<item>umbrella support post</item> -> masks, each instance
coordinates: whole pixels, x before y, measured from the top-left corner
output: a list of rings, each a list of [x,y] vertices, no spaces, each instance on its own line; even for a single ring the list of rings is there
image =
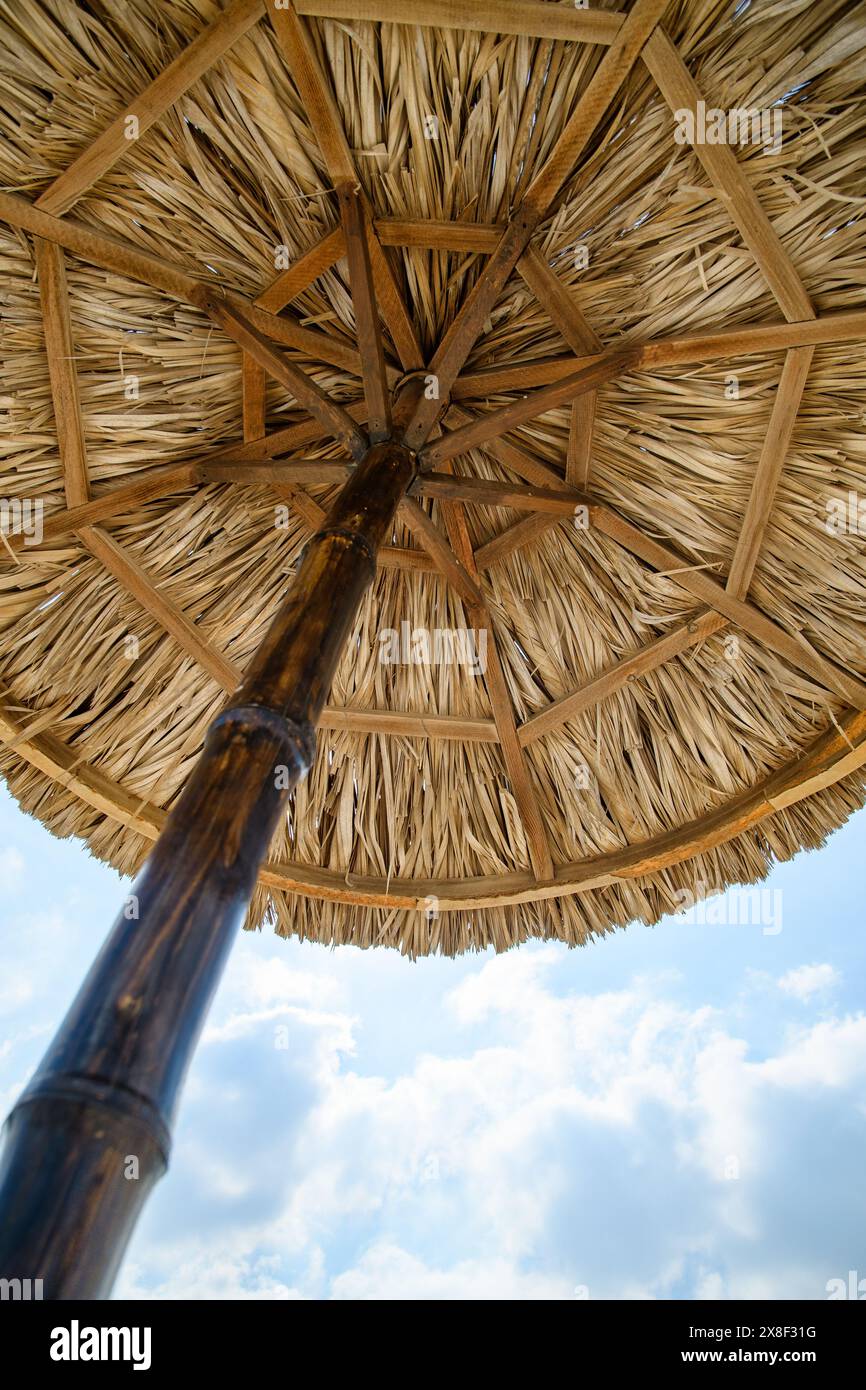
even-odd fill
[[[147,1194],[167,1167],[171,1129],[179,1092],[214,992],[290,791],[310,767],[315,747],[314,731],[359,605],[375,574],[376,556],[416,470],[415,455],[394,442],[372,445],[304,553],[289,592],[232,701],[209,728],[203,752],[93,966],[42,1062],[8,1118],[0,1170],[0,1279],[38,1281],[44,1299],[106,1298]]]

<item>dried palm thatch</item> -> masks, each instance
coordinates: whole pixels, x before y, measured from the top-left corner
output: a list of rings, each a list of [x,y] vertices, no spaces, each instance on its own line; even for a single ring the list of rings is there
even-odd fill
[[[390,388],[417,372],[442,376],[447,409],[421,454],[427,469],[404,508],[333,685],[314,764],[273,844],[249,920],[318,941],[453,953],[550,936],[574,945],[636,919],[652,923],[693,895],[763,879],[773,862],[818,845],[863,802],[866,755],[866,556],[856,503],[866,486],[864,245],[865,5],[813,0],[639,0],[623,13],[531,0],[455,5],[449,0],[319,0],[278,8],[255,0],[3,1],[0,5],[0,145],[5,559],[0,577],[0,767],[20,806],[127,874],[138,868],[200,751],[205,730],[261,640],[306,541],[352,461],[346,416],[330,430],[305,410],[288,367],[300,368],[357,422],[369,418],[337,185],[358,184],[371,222],[370,253],[384,325]],[[452,382],[439,345],[459,331],[513,233],[515,208],[540,209],[533,237],[485,310]],[[699,119],[706,107],[766,113],[767,144],[678,143],[686,109]],[[473,633],[479,662],[411,659],[438,631]],[[202,282],[275,343],[253,351],[234,320],[207,311]],[[28,504],[44,506],[42,542],[15,532]],[[579,394],[547,389],[600,362]],[[483,421],[536,390],[547,391],[519,412]]]

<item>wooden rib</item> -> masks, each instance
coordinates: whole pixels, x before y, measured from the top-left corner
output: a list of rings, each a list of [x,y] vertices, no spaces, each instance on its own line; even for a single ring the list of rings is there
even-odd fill
[[[519,548],[536,540],[546,531],[573,512],[552,505],[546,509],[523,518],[476,551],[476,563],[480,571],[502,561]],[[500,438],[489,442],[484,447],[485,452],[522,477],[533,487],[561,494],[575,484],[569,477],[564,481],[551,466],[506,438]],[[467,418],[469,414],[461,407],[454,405],[448,415]],[[593,392],[577,399],[572,410],[582,402],[592,402],[596,399]],[[566,469],[570,468],[571,437]],[[587,455],[591,440],[586,440]],[[578,467],[581,456],[576,455]]]
[[[413,495],[466,502],[476,505],[504,507],[561,517],[574,515],[576,506],[586,504],[586,495],[576,490],[554,489],[531,485],[512,484],[493,480],[434,472],[421,474],[410,488]]]
[[[473,287],[459,312],[450,325],[429,365],[429,373],[438,378],[439,398],[444,399],[450,394],[451,388],[499,295],[534,229],[535,222],[519,209],[504,232],[484,271]],[[403,436],[406,446],[419,451],[439,415],[440,401],[421,397]]]
[[[227,691],[233,691],[239,683],[241,671],[204,638],[196,626],[179,607],[166,597],[135,558],[109,535],[98,527],[80,533],[83,543],[114,577],[118,582],[193,659]]]
[[[744,519],[727,580],[727,590],[739,599],[744,599],[747,595],[769,521],[778,484],[790,444],[806,381],[814,352],[813,348],[791,349],[787,355],[774,402],[767,434],[755,474]]]
[[[534,0],[475,0],[470,5],[463,0],[430,0],[422,4],[417,0],[299,0],[295,7],[298,13],[309,16],[448,28],[483,32],[556,38],[577,42],[611,44],[619,32],[625,15],[618,12],[603,13],[596,9],[577,9],[571,6],[553,6]]]
[[[164,465],[138,473],[131,482],[110,486],[104,493],[83,504],[64,508],[47,516],[44,521],[42,539],[37,545],[27,545],[25,550],[49,548],[60,539],[88,526],[120,517],[146,502],[167,496],[195,485],[199,480],[197,466],[194,462]],[[11,535],[6,539],[13,550],[23,549],[25,537],[18,535]]]
[[[678,584],[785,659],[792,667],[807,674],[855,708],[866,709],[866,684],[814,650],[801,635],[791,635],[753,604],[736,598],[719,583],[676,550],[655,540],[609,507],[577,489],[560,491],[532,486],[521,487],[479,479],[426,474],[417,479],[412,489],[415,495],[444,497],[488,505],[513,507],[562,516],[580,505],[587,507],[591,524],[657,571],[673,574]],[[522,451],[512,450],[517,458]]]
[[[96,231],[75,219],[54,217],[15,195],[0,192],[0,220],[63,247],[82,259],[124,277],[147,285],[183,302],[196,304],[198,295],[216,287],[213,280],[199,280],[171,262],[140,250],[125,240]],[[291,317],[268,314],[240,295],[230,294],[226,299],[244,310],[264,333],[316,359],[343,367],[360,375],[360,358],[349,345],[320,332],[303,328]]]
[[[710,333],[655,340],[633,345],[638,353],[635,370],[695,363],[703,363],[741,356],[770,353],[795,347],[866,340],[866,311],[854,310],[830,314],[797,323],[779,323],[723,329]],[[478,399],[490,395],[524,390],[560,379],[598,359],[588,356],[528,359],[501,367],[482,368],[462,374],[454,384],[453,399]]]
[[[525,192],[523,205],[542,216],[546,213],[633,66],[663,14],[669,0],[635,0],[592,78],[579,98],[551,152],[541,169],[535,173]]]
[[[530,246],[519,260],[517,270],[574,353],[581,355],[599,354],[604,350],[601,342],[547,262],[535,247]]]
[[[354,164],[332,89],[323,72],[304,24],[291,0],[281,0],[279,9],[272,0],[268,0],[268,10],[279,42],[304,104],[305,112],[323,155],[330,178],[338,190],[344,183],[356,187],[357,178]],[[375,235],[371,233],[368,247],[376,291],[383,315],[405,370],[415,370],[424,364],[411,321],[405,310],[390,268]]]
[[[343,182],[354,183],[356,176],[352,157],[337,106],[329,84],[325,79],[305,25],[291,0],[279,0],[279,9],[273,0],[268,0],[267,7],[270,19],[303,104],[305,115],[316,137],[332,182],[336,186]]]
[[[196,37],[123,111],[73,162],[45,191],[36,202],[39,207],[56,215],[64,214],[85,192],[132,148],[135,142],[126,137],[126,121],[129,116],[137,117],[140,137],[241,37],[264,15],[264,0],[232,0],[225,10]]]
[[[533,293],[569,346],[577,355],[603,353],[602,343],[546,260],[535,247],[531,245],[518,263],[518,270]],[[588,487],[592,440],[597,400],[597,390],[575,398],[572,403],[566,469],[566,482],[576,486]]]
[[[328,233],[275,278],[273,282],[254,300],[256,306],[275,315],[311,285],[318,278],[345,256],[345,245],[343,229],[339,227]]]
[[[457,252],[489,253],[496,249],[504,230],[503,226],[498,224],[417,219],[377,218],[373,224],[382,246],[409,247]]]
[[[327,515],[325,510],[299,486],[294,486],[287,483],[278,483],[273,485],[272,491],[290,506],[299,516],[312,532],[316,532],[323,524]]]
[[[259,483],[277,483],[291,486],[316,484],[327,485],[343,482],[351,475],[352,467],[348,462],[324,459],[294,459],[253,462],[216,459],[212,461],[202,461],[196,467],[197,477],[208,482],[252,484]]]
[[[550,516],[539,513],[525,517],[508,527],[501,533],[475,550],[474,556],[477,569],[481,572],[507,559],[511,554],[534,541],[549,530],[552,524]]]
[[[595,361],[600,354],[536,358],[519,360],[502,365],[496,365],[472,369],[461,374],[453,384],[451,395],[453,400],[476,400],[495,395],[524,391],[560,380]]]
[[[266,378],[264,370],[257,361],[245,353],[243,357],[242,370],[242,408],[244,441],[263,438],[266,432]]]
[[[74,219],[53,217],[17,195],[0,192],[0,219],[13,226],[61,246],[88,262],[148,285],[182,301],[187,301],[198,282],[184,270],[160,257],[139,250],[123,239],[97,231]]]
[[[551,516],[541,512],[522,518],[475,552],[477,568],[482,570],[502,561],[519,548],[536,540],[553,525],[562,520],[562,516]],[[533,485],[561,492],[571,484],[564,482],[552,467],[504,438],[487,443],[485,451],[504,465],[528,480]],[[463,419],[469,414],[459,406],[453,406],[449,414]],[[576,402],[595,399],[590,393]]]
[[[794,347],[858,341],[866,338],[866,310],[839,312],[797,322],[735,327],[678,338],[650,341],[640,347],[640,366],[653,367],[698,362],[758,353],[768,353]]]
[[[414,499],[405,497],[398,510],[400,519],[426,549],[437,566],[459,594],[464,603],[483,604],[483,595],[472,577],[456,556],[445,535]]]
[[[561,493],[567,492],[569,486],[553,466],[506,437],[502,436],[485,442],[482,450],[493,457],[533,486]],[[460,405],[451,405],[445,418],[447,424],[471,424],[477,417]]]
[[[77,507],[89,501],[89,486],[83,420],[79,397],[64,256],[61,248],[50,242],[37,239],[34,244],[44,333],[56,427],[58,447],[63,473],[65,494],[68,507]]]
[[[631,70],[648,36],[664,9],[668,0],[636,0],[580,98],[546,164],[531,182],[485,268],[441,342],[430,364],[430,372],[439,378],[439,397],[447,397],[500,293],[562,183]],[[439,401],[421,398],[404,435],[404,441],[411,449],[420,450],[437,418]]]
[[[553,863],[540,805],[527,760],[518,740],[516,718],[500,659],[496,638],[487,604],[479,590],[479,602],[469,593],[462,595],[468,622],[473,629],[487,631],[487,662],[483,677],[494,718],[503,758],[524,832],[532,870],[536,881],[553,877]],[[453,552],[474,585],[478,578],[463,506],[456,504],[445,504],[443,512]]]
[[[342,183],[338,191],[347,257],[357,342],[360,355],[368,422],[368,434],[371,443],[380,443],[391,436],[391,420],[389,399],[385,373],[385,362],[373,284],[365,214],[357,189]]]
[[[535,247],[531,245],[518,263],[518,270],[567,343],[576,354],[601,354],[604,346],[546,260]],[[566,463],[566,482],[575,486],[588,487],[592,440],[598,394],[596,390],[579,396],[572,403]]]
[[[719,190],[728,211],[786,317],[792,322],[814,317],[814,310],[795,267],[772,226],[732,149],[726,144],[715,145],[696,143],[692,149],[712,183]],[[691,109],[695,112],[702,95],[681,57],[665,32],[659,27],[645,45],[642,57],[672,111]]]
[[[627,350],[602,355],[597,361],[560,381],[541,388],[517,401],[475,418],[472,423],[447,433],[426,445],[420,452],[421,466],[428,467],[454,457],[558,406],[569,402],[582,393],[595,390],[601,385],[628,370],[634,363],[636,354]]]
[[[397,711],[326,707],[319,722],[318,728],[381,735],[492,743],[498,743],[498,733],[493,720],[440,715],[421,715]]]
[[[480,608],[469,604],[467,615],[472,626],[479,630],[487,627],[487,668],[484,674],[485,685],[489,696],[503,757],[524,831],[533,872],[537,881],[551,880],[554,871],[550,848],[539,801],[531,776],[529,766],[518,739],[515,716],[499,653],[497,641],[486,605]]]
[[[522,746],[528,746],[544,735],[559,728],[566,722],[605,699],[629,682],[667,662],[685,650],[728,626],[728,620],[715,612],[705,613],[665,635],[652,641],[630,656],[622,659],[574,691],[553,702],[521,725],[517,732]]]
[[[711,814],[643,842],[598,857],[561,866],[548,883],[539,884],[526,872],[446,880],[406,880],[350,874],[294,863],[268,862],[259,875],[261,884],[318,899],[374,908],[426,910],[431,895],[437,897],[441,911],[468,910],[567,896],[656,873],[727,842],[775,814],[834,785],[866,764],[866,714],[845,715],[836,727],[820,736],[801,754]],[[17,717],[23,707],[12,693],[2,691],[4,707],[0,707],[0,739],[15,746],[16,754],[95,809],[150,839],[156,839],[166,819],[166,812],[132,793],[94,768],[55,736],[42,732],[29,736]]]
[[[690,562],[675,550],[654,540],[607,507],[591,507],[591,516],[599,529],[659,572],[673,572],[676,582],[704,603],[718,611],[784,659],[794,668],[807,674],[855,708],[866,709],[866,684],[815,651],[802,636],[790,634],[753,604],[736,599],[704,571],[690,566]]]
[[[243,443],[233,442],[222,446],[209,455],[203,462],[210,463],[223,459],[233,462],[257,462],[283,454],[287,454],[307,444],[314,444],[330,438],[330,433],[316,420],[301,419],[268,434],[260,439]],[[366,421],[366,408],[363,400],[346,404],[345,409],[354,422],[362,424]]]
[[[337,366],[357,376],[361,376],[361,360],[357,349],[349,342],[300,325],[296,318],[286,313],[277,315],[263,310],[245,297],[230,291],[224,292],[205,284],[198,284],[192,299],[199,306],[203,295],[216,293],[224,303],[236,310],[265,338],[292,348],[315,360]]]
[[[396,569],[411,572],[438,573],[439,569],[432,557],[428,553],[417,549],[389,545],[380,547],[377,553],[377,565],[386,569]]]
[[[578,397],[572,404],[568,444],[566,458],[566,482],[570,485],[586,489],[589,483],[594,425],[597,400],[597,392],[592,392]]]
[[[566,485],[586,489],[588,485],[592,451],[592,441],[597,393],[590,392],[573,401],[566,461]],[[475,559],[478,569],[483,570],[503,561],[516,551],[536,541],[561,519],[542,514],[525,517],[476,550]],[[554,490],[562,487],[562,482],[547,465],[534,459],[529,470],[525,455],[501,438],[487,445],[487,450],[507,466],[517,465],[517,471],[525,474],[531,470],[535,476],[533,480],[540,486],[550,485]],[[458,407],[452,407],[452,413],[467,414]]]
[[[252,308],[262,310],[274,316],[346,253],[341,227],[325,236],[284,271],[253,301]],[[360,376],[361,365],[359,356],[353,349],[326,335],[314,334],[312,342],[306,342],[309,355],[315,358],[322,345],[321,336],[327,337],[327,345],[338,347],[337,360],[332,355],[322,359],[334,365],[343,365]],[[245,414],[247,392],[253,402],[265,391],[265,374],[259,363],[244,353],[243,359]],[[307,332],[292,319],[279,319],[274,324],[264,323],[264,331],[271,336],[284,331],[279,325],[288,322],[294,331],[290,346],[300,346],[302,340],[298,335]],[[256,405],[251,405],[251,426],[244,438],[259,438],[264,432],[264,417],[256,414]]]
[[[408,372],[420,370],[424,365],[424,357],[411,316],[407,308],[389,260],[373,228],[368,226],[368,245],[375,288],[383,319],[387,325],[404,371]]]
[[[234,301],[222,299],[202,285],[195,293],[194,302],[205,312],[276,380],[281,383],[322,426],[358,460],[362,457],[367,447],[365,436],[345,409],[326,395],[311,378],[297,368],[271,346],[256,326],[249,314],[239,308]]]

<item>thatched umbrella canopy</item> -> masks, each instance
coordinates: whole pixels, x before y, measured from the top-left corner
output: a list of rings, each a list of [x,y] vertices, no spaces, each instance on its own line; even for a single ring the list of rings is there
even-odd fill
[[[371,421],[369,308],[350,293],[351,229],[363,228],[383,323],[386,384],[394,392],[420,372],[432,402],[421,464],[333,682],[310,775],[292,797],[262,873],[249,922],[319,941],[452,953],[549,936],[573,944],[636,919],[651,923],[695,896],[764,878],[773,862],[819,844],[863,802],[866,729],[864,430],[864,8],[845,1],[640,0],[628,13],[533,1],[334,0],[266,7],[261,0],[55,3],[9,0],[0,13],[4,561],[0,591],[1,769],[17,801],[59,836],[75,835],[124,874],[140,866],[198,755],[207,729],[262,639],[305,545],[354,462],[352,428]],[[760,142],[713,142],[713,109],[765,115]],[[529,207],[538,220],[516,251],[514,210]],[[329,398],[304,396],[297,367]]]

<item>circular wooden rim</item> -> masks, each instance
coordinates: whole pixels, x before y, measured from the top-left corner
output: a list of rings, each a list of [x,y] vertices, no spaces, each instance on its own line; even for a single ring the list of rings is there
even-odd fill
[[[803,753],[712,813],[648,840],[600,856],[559,867],[551,880],[539,882],[529,873],[511,873],[469,878],[406,881],[345,873],[289,862],[268,862],[259,873],[260,884],[307,897],[365,907],[440,912],[512,905],[573,895],[661,871],[733,839],[771,815],[829,787],[866,764],[866,713],[857,711],[817,738]],[[0,710],[0,738],[24,759],[98,811],[154,841],[168,818],[165,810],[139,798],[89,764],[79,760],[66,743],[47,733],[32,736],[5,710]],[[20,709],[24,707],[5,690],[6,704]]]

